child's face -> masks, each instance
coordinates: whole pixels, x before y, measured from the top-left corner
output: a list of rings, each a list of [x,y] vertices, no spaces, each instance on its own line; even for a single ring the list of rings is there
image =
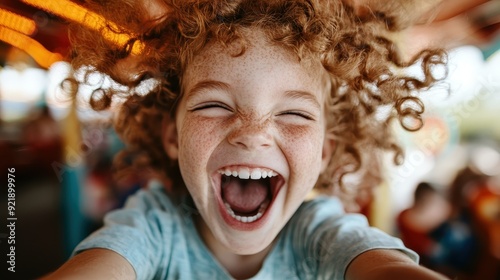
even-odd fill
[[[247,38],[251,44],[243,55],[238,57],[231,56],[227,49],[217,44],[211,44],[198,54],[186,68],[183,85],[183,96],[178,106],[175,124],[166,124],[165,148],[169,156],[178,160],[183,179],[202,217],[201,234],[208,246],[214,246],[216,241],[232,252],[239,254],[253,254],[261,251],[269,245],[303,201],[306,195],[314,186],[320,173],[328,163],[331,152],[331,141],[325,141],[324,97],[325,93],[324,73],[319,63],[307,66],[282,48],[267,43],[263,35],[253,31]]]

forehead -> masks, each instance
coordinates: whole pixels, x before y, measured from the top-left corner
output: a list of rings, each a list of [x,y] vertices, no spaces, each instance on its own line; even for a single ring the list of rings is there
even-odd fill
[[[237,75],[248,75],[248,73],[272,73],[274,70],[279,69],[289,74],[293,85],[293,76],[297,75],[301,76],[302,80],[307,79],[313,84],[321,84],[324,86],[328,84],[327,72],[318,60],[311,58],[299,59],[298,55],[282,46],[277,43],[273,43],[266,37],[265,33],[258,29],[246,30],[242,37],[226,45],[215,41],[209,42],[205,48],[195,55],[185,68],[182,87],[197,80],[205,79],[210,76],[241,78]]]

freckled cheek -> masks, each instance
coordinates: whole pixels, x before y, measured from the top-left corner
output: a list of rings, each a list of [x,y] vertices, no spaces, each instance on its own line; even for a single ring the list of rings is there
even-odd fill
[[[295,172],[301,175],[302,178],[308,178],[310,177],[314,179],[317,175],[321,166],[322,148],[324,135],[320,129],[294,129],[283,134],[282,143],[282,147],[291,169]],[[302,176],[303,173],[306,176]]]
[[[209,121],[201,118],[187,118],[184,122],[179,132],[179,152],[181,167],[185,169],[191,169],[197,165],[201,165],[204,169],[208,160],[212,152],[220,141],[219,137],[217,135],[216,125],[213,121]],[[192,172],[198,170],[188,170]]]

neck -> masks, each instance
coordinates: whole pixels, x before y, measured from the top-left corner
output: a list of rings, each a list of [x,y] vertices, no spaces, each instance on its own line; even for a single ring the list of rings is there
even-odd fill
[[[262,251],[251,255],[240,255],[234,253],[221,243],[217,241],[201,217],[197,216],[198,217],[195,222],[197,230],[203,241],[207,247],[220,264],[224,267],[229,274],[236,279],[247,279],[257,274],[261,268],[265,258],[271,249],[273,244],[270,245]]]

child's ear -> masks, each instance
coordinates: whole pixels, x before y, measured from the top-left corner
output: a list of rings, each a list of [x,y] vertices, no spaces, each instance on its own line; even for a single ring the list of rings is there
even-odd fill
[[[325,136],[325,139],[323,144],[322,153],[322,161],[321,172],[324,172],[330,162],[331,159],[335,148],[335,141],[334,141],[332,136],[327,133]]]
[[[168,156],[172,160],[176,160],[178,157],[178,141],[176,123],[170,116],[165,116],[162,122],[162,140],[164,149]]]

